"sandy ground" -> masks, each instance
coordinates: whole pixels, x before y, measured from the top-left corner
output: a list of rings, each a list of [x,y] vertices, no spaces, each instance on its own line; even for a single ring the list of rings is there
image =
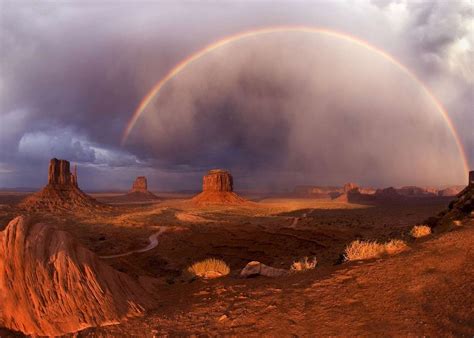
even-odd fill
[[[146,248],[150,244],[149,237],[162,230],[157,245],[148,250],[106,260],[115,268],[137,278],[145,276],[156,278],[161,301],[144,317],[114,326],[91,329],[81,332],[81,336],[114,335],[151,336],[155,335],[224,334],[244,336],[267,335],[279,336],[350,335],[474,335],[472,252],[470,248],[474,240],[474,229],[467,225],[452,233],[436,235],[426,240],[413,240],[407,235],[411,227],[446,207],[448,200],[438,199],[373,206],[333,202],[329,200],[265,198],[248,206],[230,207],[195,207],[182,194],[150,204],[116,205],[112,210],[57,215],[35,214],[36,219],[46,221],[72,233],[80,242],[101,256],[117,255]],[[405,239],[411,249],[397,256],[369,262],[337,264],[346,245],[355,239],[387,240],[393,238]],[[275,267],[288,268],[295,259],[314,255],[318,258],[318,267],[313,271],[276,279],[262,277],[243,280],[237,274],[249,261],[256,260]],[[210,257],[222,258],[231,266],[231,275],[217,280],[188,282],[182,278],[182,271],[193,262]],[[10,199],[4,193],[0,199],[4,205],[0,208],[0,230],[19,212],[10,203],[19,199],[18,194]],[[104,199],[114,194],[105,194]]]

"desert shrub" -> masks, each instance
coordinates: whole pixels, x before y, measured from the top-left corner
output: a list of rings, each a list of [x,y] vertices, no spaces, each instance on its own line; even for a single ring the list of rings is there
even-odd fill
[[[411,236],[415,238],[420,238],[431,234],[431,229],[429,226],[425,225],[416,225],[411,229],[410,234]]]
[[[186,269],[187,274],[193,277],[197,277],[204,278],[208,279],[221,277],[229,274],[230,270],[229,266],[222,260],[213,258],[209,258],[195,263],[190,266]]]
[[[404,241],[400,240],[391,240],[385,243],[379,243],[376,241],[363,241],[357,240],[350,243],[346,248],[344,253],[344,257],[346,261],[352,261],[370,259],[379,257],[385,254],[395,254],[405,250],[407,246]]]
[[[290,268],[291,271],[296,271],[294,272],[301,271],[310,270],[315,268],[317,264],[317,260],[316,256],[315,256],[310,259],[306,257],[303,258],[293,262]]]

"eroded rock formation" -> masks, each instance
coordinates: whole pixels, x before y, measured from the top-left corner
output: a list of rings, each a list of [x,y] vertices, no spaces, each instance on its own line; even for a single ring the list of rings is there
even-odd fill
[[[19,207],[28,210],[49,211],[72,210],[78,208],[91,208],[102,207],[97,201],[80,190],[78,186],[77,171],[77,166],[72,174],[70,171],[70,165],[69,161],[61,160],[55,158],[50,160],[48,175],[48,184],[40,191],[28,197],[20,203]]]
[[[133,183],[131,191],[125,195],[120,199],[124,200],[136,202],[145,202],[160,199],[157,196],[148,190],[147,179],[145,176],[138,176]]]
[[[148,192],[147,185],[147,180],[145,176],[138,176],[133,183],[131,192]]]
[[[21,216],[12,220],[0,234],[0,321],[5,327],[31,335],[51,336],[61,335],[93,326],[105,325],[118,322],[125,318],[141,315],[150,304],[150,296],[131,277],[115,270],[103,262],[93,253],[76,242],[68,233],[60,231],[49,225],[32,222]]]
[[[210,191],[229,192],[233,192],[233,179],[232,175],[228,171],[220,169],[213,169],[208,172],[203,178],[203,191]]]
[[[269,266],[257,261],[251,261],[242,269],[240,273],[240,277],[247,278],[259,276],[274,277],[278,277],[285,276],[289,274],[288,270],[276,268]]]
[[[247,201],[233,192],[233,178],[229,171],[218,169],[212,169],[203,178],[203,191],[192,199],[194,203],[203,204],[241,204]]]
[[[448,208],[440,213],[436,216],[426,220],[426,223],[437,231],[443,231],[466,224],[474,225],[474,171],[470,171],[468,185],[460,192],[456,196],[449,204]]]

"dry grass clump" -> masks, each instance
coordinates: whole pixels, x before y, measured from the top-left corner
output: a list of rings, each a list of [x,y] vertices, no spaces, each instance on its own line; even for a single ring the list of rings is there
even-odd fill
[[[222,277],[230,273],[230,269],[228,265],[222,260],[213,258],[209,258],[202,261],[197,262],[187,268],[186,272],[193,277],[198,277],[208,279],[217,278]]]
[[[348,261],[364,260],[369,259],[376,258],[386,254],[390,255],[398,253],[405,250],[407,246],[405,242],[401,240],[391,240],[385,243],[379,243],[376,241],[364,241],[356,240],[349,244],[346,248],[344,254],[345,260]]]
[[[411,229],[410,234],[411,236],[415,238],[419,238],[430,235],[431,233],[431,229],[429,226],[425,225],[416,225]]]
[[[290,268],[291,271],[297,272],[314,269],[315,268],[317,264],[317,259],[315,255],[311,258],[305,257],[296,261],[293,262]]]

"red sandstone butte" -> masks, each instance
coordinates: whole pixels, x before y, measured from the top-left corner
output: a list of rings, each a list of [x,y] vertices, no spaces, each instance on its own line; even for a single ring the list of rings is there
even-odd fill
[[[138,176],[133,183],[131,191],[122,197],[127,200],[136,202],[143,201],[149,201],[158,199],[160,198],[148,190],[147,179],[145,176]]]
[[[229,171],[221,169],[212,169],[203,178],[203,191],[192,199],[193,202],[199,204],[242,204],[247,202],[247,201],[233,192],[233,178]]]
[[[54,158],[50,160],[48,175],[48,184],[40,191],[28,197],[19,204],[20,208],[28,210],[45,211],[51,211],[70,210],[80,208],[92,208],[101,207],[102,205],[94,199],[83,192],[78,186],[77,169],[76,166],[73,173],[70,172],[70,165],[69,161]]]

